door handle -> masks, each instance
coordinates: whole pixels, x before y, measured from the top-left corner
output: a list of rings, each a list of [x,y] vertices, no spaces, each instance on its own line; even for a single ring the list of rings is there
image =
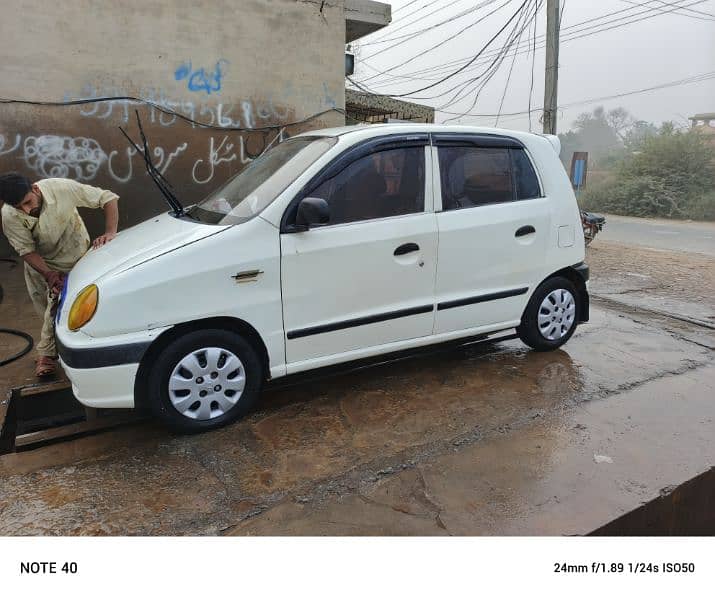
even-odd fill
[[[515,237],[519,237],[533,233],[536,231],[534,227],[530,225],[526,225],[519,228],[515,233]]]
[[[406,243],[396,248],[394,252],[394,256],[399,256],[418,251],[420,247],[415,243]]]

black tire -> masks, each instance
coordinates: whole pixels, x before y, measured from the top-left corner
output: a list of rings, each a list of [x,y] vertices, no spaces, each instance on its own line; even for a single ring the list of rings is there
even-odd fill
[[[203,432],[223,426],[247,414],[256,403],[263,383],[263,369],[257,354],[252,345],[239,335],[228,330],[208,329],[189,333],[173,341],[161,353],[150,370],[147,386],[148,402],[152,412],[165,426],[174,431],[185,433]],[[169,378],[182,360],[190,354],[203,348],[218,348],[234,354],[241,361],[245,383],[239,398],[232,407],[219,416],[202,420],[186,416],[177,410],[170,398],[169,389]],[[204,396],[198,404],[212,400],[210,389],[208,395],[201,391]],[[214,404],[218,410],[218,403],[210,402],[213,411]],[[209,380],[206,376],[207,389],[211,387]],[[206,355],[202,353],[199,357],[203,356],[206,361]],[[229,394],[224,389],[223,394]]]
[[[563,277],[552,277],[539,285],[532,295],[522,316],[521,322],[516,331],[523,343],[538,351],[546,351],[558,348],[567,342],[576,330],[580,309],[580,298],[572,282]],[[548,339],[542,333],[538,324],[539,313],[543,302],[555,290],[566,290],[571,294],[575,308],[575,315],[569,329],[559,339]]]

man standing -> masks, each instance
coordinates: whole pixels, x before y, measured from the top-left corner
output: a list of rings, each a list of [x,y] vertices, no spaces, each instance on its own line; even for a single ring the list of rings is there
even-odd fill
[[[41,180],[33,184],[25,177],[17,173],[0,174],[0,193],[2,228],[10,243],[25,262],[24,272],[26,284],[35,309],[44,319],[40,341],[37,345],[38,358],[35,375],[39,377],[55,374],[57,356],[54,333],[53,304],[62,287],[65,276],[90,247],[89,235],[76,207],[103,208],[105,216],[105,233],[94,240],[90,246],[98,248],[116,237],[118,221],[118,197],[115,193],[66,179],[54,178]]]

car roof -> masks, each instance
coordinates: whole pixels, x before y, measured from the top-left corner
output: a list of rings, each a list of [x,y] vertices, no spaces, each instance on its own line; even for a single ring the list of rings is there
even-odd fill
[[[395,123],[393,124],[366,124],[329,128],[302,132],[299,136],[314,135],[346,138],[367,139],[383,135],[398,134],[437,133],[452,133],[502,135],[518,139],[525,142],[529,139],[544,138],[544,135],[521,131],[498,128],[466,125],[449,125],[418,123]]]

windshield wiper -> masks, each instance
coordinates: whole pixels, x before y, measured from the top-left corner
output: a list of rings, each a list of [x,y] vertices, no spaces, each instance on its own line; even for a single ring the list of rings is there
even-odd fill
[[[173,212],[174,216],[179,217],[184,216],[186,213],[183,206],[178,199],[172,186],[156,168],[153,163],[150,157],[149,146],[140,119],[138,109],[135,112],[143,147],[134,142],[124,129],[120,125],[119,129],[127,139],[142,156],[148,173],[169,205]]]

